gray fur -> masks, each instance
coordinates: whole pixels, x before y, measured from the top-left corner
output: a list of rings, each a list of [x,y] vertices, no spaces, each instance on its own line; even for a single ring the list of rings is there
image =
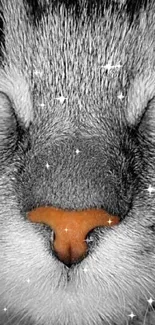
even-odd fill
[[[119,9],[112,12],[111,5],[104,13],[104,17],[93,16],[91,20],[87,19],[86,5],[81,3],[82,13],[77,23],[72,11],[67,10],[64,5],[52,12],[48,1],[38,1],[48,6],[48,11],[45,10],[39,22],[34,24],[22,0],[2,0],[1,5],[4,18],[5,45],[0,73],[0,236],[0,325],[123,325],[130,324],[129,314],[135,313],[132,325],[155,325],[155,313],[152,306],[147,310],[150,297],[155,301],[155,194],[148,195],[147,189],[149,185],[155,186],[155,121],[154,117],[155,109],[153,98],[155,94],[155,6],[153,2],[140,12],[140,16],[130,24],[125,8],[120,4]],[[91,236],[94,242],[89,244],[89,254],[82,262],[69,269],[53,256],[50,246],[51,231],[41,225],[33,225],[26,219],[27,211],[37,206],[46,204],[69,209],[102,208],[121,217],[120,225],[106,229],[95,229]],[[122,66],[108,73],[104,66],[109,62]],[[62,104],[57,98],[62,95],[66,98]],[[122,92],[125,97],[122,101],[117,96]],[[77,147],[81,152],[76,155]],[[48,161],[49,168],[45,167]]]

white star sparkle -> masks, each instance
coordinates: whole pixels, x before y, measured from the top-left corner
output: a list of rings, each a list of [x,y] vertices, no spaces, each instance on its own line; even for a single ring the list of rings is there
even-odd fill
[[[36,70],[34,72],[35,75],[39,75],[40,73],[40,71]]]
[[[61,104],[63,104],[65,99],[68,99],[66,97],[62,96],[56,98],[55,99],[59,100]]]
[[[79,149],[76,149],[76,154],[77,154],[81,151]]]
[[[127,316],[131,317],[132,320],[136,315],[132,314],[134,313],[132,311],[130,315]]]
[[[108,220],[109,226],[112,222],[111,219]]]
[[[39,76],[41,77],[43,74],[44,73],[40,70],[35,70],[34,73],[34,75]]]
[[[104,68],[109,71],[108,72],[108,74],[110,70],[113,69],[120,68],[123,66],[119,64],[115,65],[111,65],[110,61],[109,63],[102,67]]]
[[[148,300],[147,300],[151,307],[153,305],[151,304],[155,301],[151,298]]]
[[[45,107],[45,102],[44,104],[43,102],[38,105],[41,107]]]
[[[46,168],[49,169],[50,167],[51,166],[47,163],[49,162],[46,163]]]
[[[6,306],[3,310],[6,312],[7,310]]]
[[[118,97],[118,99],[122,100],[124,97],[122,93],[116,97]]]
[[[155,192],[155,188],[150,185],[149,186],[147,190],[151,196],[152,191],[153,192]]]

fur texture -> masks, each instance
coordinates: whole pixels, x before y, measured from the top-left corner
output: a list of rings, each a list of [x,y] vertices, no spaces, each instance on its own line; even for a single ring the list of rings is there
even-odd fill
[[[147,191],[149,185],[155,185],[155,58],[155,6],[152,1],[141,8],[131,21],[125,2],[109,3],[102,11],[93,9],[89,14],[87,2],[79,3],[78,15],[74,9],[62,4],[55,6],[48,1],[36,1],[39,15],[33,13],[33,7],[26,0],[1,0],[4,39],[0,73],[0,325],[127,325],[151,325],[155,324],[155,314],[153,303],[149,306],[148,300],[155,297],[155,194]],[[59,208],[70,209],[103,208],[108,212],[120,216],[122,222],[116,227],[95,229],[89,236],[92,241],[88,243],[88,256],[80,263],[68,268],[55,257],[51,249],[52,230],[42,225],[31,224],[27,219],[27,211],[42,205],[52,205]],[[118,67],[108,70],[105,66],[109,63]],[[59,100],[59,96],[65,96],[64,102]],[[130,313],[136,315],[131,321]],[[124,98],[117,97],[122,93]],[[76,149],[80,151],[77,156]]]

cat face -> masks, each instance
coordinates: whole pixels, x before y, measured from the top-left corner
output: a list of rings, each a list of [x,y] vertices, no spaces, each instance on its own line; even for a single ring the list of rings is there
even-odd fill
[[[120,2],[117,9],[111,5],[104,9],[103,15],[94,14],[88,19],[85,5],[78,17],[63,5],[53,8],[48,1],[38,3],[38,8],[42,8],[39,19],[33,22],[30,10],[26,2],[9,0],[8,2],[2,1],[5,47],[2,51],[2,62],[0,74],[0,252],[0,325],[73,325],[108,325],[143,324],[150,325],[155,322],[153,303],[155,299],[155,267],[154,164],[155,160],[154,137],[154,95],[155,91],[154,72],[154,17],[155,9],[153,4],[148,5],[131,24],[124,6]],[[43,207],[49,209],[46,221],[44,213],[35,219],[30,219],[30,213]],[[115,217],[118,221],[108,225],[104,224],[98,211],[107,215],[107,219]],[[73,233],[63,233],[63,229]]]

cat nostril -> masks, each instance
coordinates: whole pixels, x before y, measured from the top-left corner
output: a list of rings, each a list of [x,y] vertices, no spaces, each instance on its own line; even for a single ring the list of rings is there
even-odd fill
[[[87,236],[91,230],[97,227],[102,226],[111,226],[115,225],[119,223],[119,217],[110,215],[103,210],[99,209],[94,209],[78,211],[74,211],[57,209],[52,207],[40,207],[28,213],[28,219],[33,222],[37,222],[46,224],[50,226],[54,232],[53,236],[53,249],[55,253],[59,260],[68,266],[82,260],[87,254],[87,247],[88,249],[87,240]]]

